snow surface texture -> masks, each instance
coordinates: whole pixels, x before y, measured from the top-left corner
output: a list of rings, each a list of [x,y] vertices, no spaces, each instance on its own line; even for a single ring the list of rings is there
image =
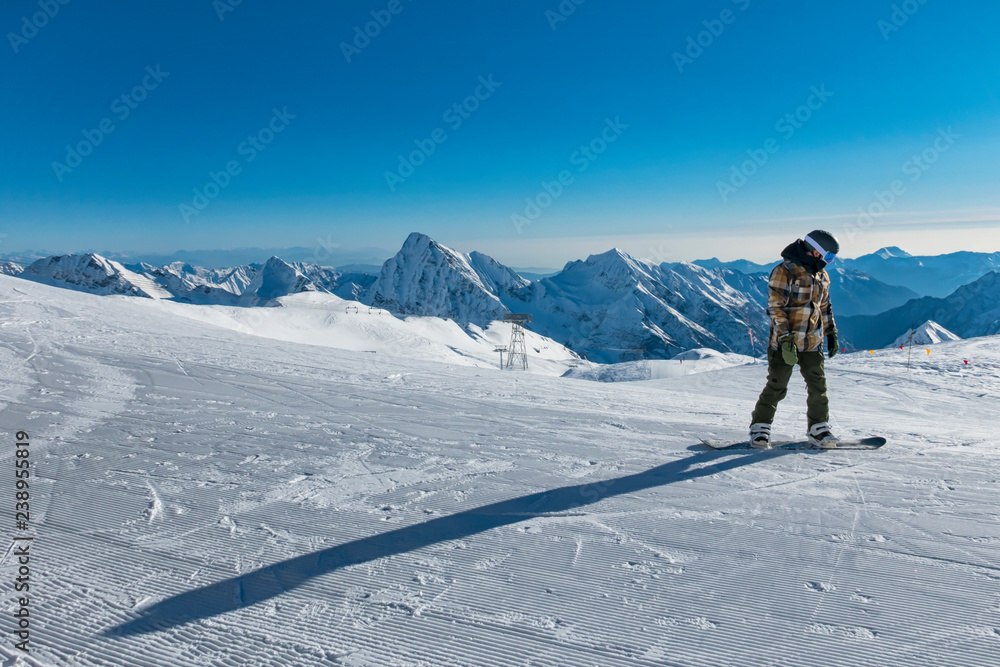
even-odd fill
[[[0,275],[0,420],[7,437],[24,428],[32,441],[32,654],[18,663],[36,665],[817,665],[995,665],[1000,651],[1000,522],[997,507],[1000,340],[994,337],[940,344],[906,374],[904,352],[839,355],[828,363],[835,429],[844,437],[884,434],[891,444],[876,452],[709,452],[696,446],[700,437],[739,438],[765,376],[762,363],[646,382],[606,384],[557,377],[556,360],[537,372],[505,372],[448,351],[449,341],[418,356],[398,350],[373,354],[266,338],[316,325],[297,310],[331,318],[331,332],[350,330],[304,293],[302,307],[227,309],[67,291]],[[803,390],[797,377],[775,423],[775,437],[798,437],[805,431]],[[6,473],[1,507],[7,527],[13,526],[13,476]],[[17,565],[9,550],[0,562],[0,577],[11,582]],[[271,324],[236,319],[236,311],[270,313]],[[15,653],[7,631],[0,652],[13,665]],[[0,453],[11,471],[13,446]],[[416,320],[428,341],[434,329]]]
[[[610,364],[589,364],[571,368],[562,377],[584,379],[605,382],[615,382],[673,378],[746,364],[763,362],[751,357],[729,353],[722,353],[709,349],[700,348],[682,353],[669,360],[643,360]]]

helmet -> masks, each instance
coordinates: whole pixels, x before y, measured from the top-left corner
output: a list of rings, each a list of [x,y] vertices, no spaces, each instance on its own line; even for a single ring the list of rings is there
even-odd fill
[[[821,230],[815,230],[806,235],[804,240],[809,246],[819,252],[822,256],[823,261],[828,264],[834,260],[839,252],[840,248],[839,243],[835,237],[827,231]]]

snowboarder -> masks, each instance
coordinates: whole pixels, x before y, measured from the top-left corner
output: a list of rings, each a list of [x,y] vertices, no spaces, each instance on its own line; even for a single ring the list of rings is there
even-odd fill
[[[816,230],[786,247],[780,256],[785,260],[770,273],[768,308],[771,323],[767,383],[758,400],[751,419],[750,442],[752,447],[762,449],[770,448],[770,430],[778,404],[787,394],[788,383],[797,363],[807,386],[808,441],[818,447],[837,447],[838,440],[831,432],[822,344],[825,336],[830,359],[838,352],[837,334],[829,295],[830,279],[824,268],[834,260],[839,250],[839,243],[833,235],[825,231]]]

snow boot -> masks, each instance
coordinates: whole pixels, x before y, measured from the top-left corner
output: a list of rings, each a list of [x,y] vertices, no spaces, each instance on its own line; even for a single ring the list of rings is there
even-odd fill
[[[751,425],[749,439],[751,447],[755,449],[769,449],[771,445],[770,440],[771,423],[760,422]]]
[[[827,422],[819,422],[810,427],[808,433],[808,440],[814,446],[822,448],[833,448],[837,447],[839,440],[832,434],[830,426]]]

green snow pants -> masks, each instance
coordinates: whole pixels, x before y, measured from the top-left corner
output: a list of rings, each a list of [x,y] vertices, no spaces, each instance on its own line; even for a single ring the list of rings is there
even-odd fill
[[[829,407],[823,354],[820,350],[812,352],[798,352],[799,368],[807,386],[807,414],[809,427],[816,423],[829,421]],[[788,384],[795,368],[785,363],[780,350],[769,350],[768,376],[766,385],[760,395],[752,416],[752,423],[773,423],[778,403],[786,397]]]

